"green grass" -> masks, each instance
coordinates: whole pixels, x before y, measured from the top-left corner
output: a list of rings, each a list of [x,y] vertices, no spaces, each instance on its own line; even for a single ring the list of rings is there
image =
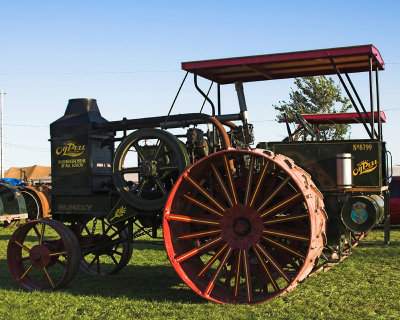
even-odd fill
[[[358,319],[400,319],[400,227],[392,229],[391,244],[387,246],[383,244],[383,229],[374,230],[353,252],[352,256],[328,271],[307,279],[291,292],[282,297],[257,306],[217,305],[207,301],[195,294],[182,283],[167,259],[163,246],[152,243],[136,243],[131,262],[119,274],[102,277],[89,276],[79,273],[65,290],[54,292],[25,292],[19,289],[10,277],[7,269],[6,256],[7,242],[13,230],[0,229],[0,319],[181,319]]]

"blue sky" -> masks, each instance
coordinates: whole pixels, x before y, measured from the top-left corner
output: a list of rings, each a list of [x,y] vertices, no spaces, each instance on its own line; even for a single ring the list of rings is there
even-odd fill
[[[4,166],[50,165],[49,124],[63,115],[68,99],[81,97],[96,98],[102,115],[109,120],[166,115],[184,74],[180,69],[180,62],[187,61],[366,44],[372,43],[379,49],[386,64],[386,70],[380,73],[380,93],[382,109],[386,111],[388,123],[384,125],[384,136],[393,155],[394,163],[400,163],[400,141],[397,128],[400,122],[400,103],[398,98],[400,65],[400,40],[399,31],[400,1],[336,1],[332,2],[312,1],[145,1],[0,1],[0,89],[7,93],[4,98]],[[274,122],[276,112],[271,105],[288,98],[292,79],[244,85],[250,117],[254,122],[257,141],[274,141],[284,139],[286,131],[285,126]],[[182,98],[178,100],[174,113],[197,112],[200,108],[202,101],[190,81],[185,85]],[[233,87],[228,86],[222,90],[228,99],[223,104],[223,112],[232,113],[238,110]],[[365,104],[368,105],[368,80],[366,76],[354,75],[353,78]],[[204,82],[202,86],[207,89],[208,84]],[[355,127],[354,135],[359,133]]]

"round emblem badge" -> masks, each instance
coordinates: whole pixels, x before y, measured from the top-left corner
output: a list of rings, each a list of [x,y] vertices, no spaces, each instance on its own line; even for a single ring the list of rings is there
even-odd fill
[[[367,207],[365,203],[361,202],[357,202],[353,204],[351,213],[351,217],[354,222],[358,224],[362,224],[363,223],[367,220],[368,216],[367,210],[366,207]]]

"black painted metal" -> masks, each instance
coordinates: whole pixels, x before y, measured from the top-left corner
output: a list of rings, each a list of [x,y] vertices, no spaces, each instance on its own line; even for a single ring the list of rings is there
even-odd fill
[[[337,67],[332,57],[330,57],[330,60],[334,68],[337,75],[338,75],[339,79],[354,107],[366,130],[370,138],[372,139],[373,136],[372,136],[371,132],[365,122],[358,107],[353,98],[347,86],[342,77],[340,72]]]
[[[214,83],[215,82],[211,82],[211,83],[206,95],[208,97],[212,87]],[[202,106],[199,112],[202,113],[205,103],[205,102],[208,100],[204,99]]]
[[[52,187],[52,216],[67,214],[90,214],[101,216],[108,212],[112,205],[109,194],[112,181],[112,170],[111,166],[113,154],[113,146],[109,144],[104,144],[104,140],[113,138],[115,133],[111,130],[104,130],[100,132],[92,128],[94,123],[107,123],[107,119],[102,118],[95,99],[70,99],[64,116],[54,122],[50,125],[51,143]]]
[[[212,116],[215,116],[215,107],[213,103],[209,98],[201,89],[198,85],[197,80],[197,76],[195,73],[194,78],[194,84],[196,88],[203,97],[210,103],[212,110]]]
[[[377,103],[378,121],[378,135],[380,140],[383,141],[382,128],[382,123],[380,115],[380,103],[379,88],[378,73],[379,71],[377,67],[375,71],[376,79],[376,95]]]
[[[385,244],[389,244],[390,242],[390,193],[388,189],[384,194],[385,207],[384,212],[384,242]]]
[[[351,80],[350,76],[346,73],[345,74],[347,79],[361,107],[363,111],[368,122],[370,121],[370,118],[361,99],[358,94],[358,93]],[[378,135],[375,129],[374,128],[375,136],[379,137],[378,136]],[[380,116],[378,117],[379,121],[381,121]],[[379,111],[378,114],[379,116]]]
[[[375,128],[374,122],[375,124],[374,117],[374,103],[373,90],[372,71],[372,58],[370,57],[368,61],[369,61],[369,72],[368,70],[369,76],[369,80],[370,98],[370,109],[371,113],[370,122],[371,127],[372,139],[374,139],[374,135],[375,131],[374,126]]]
[[[205,114],[193,113],[188,113],[186,114],[170,115],[167,122],[165,122],[165,116],[157,117],[153,117],[134,119],[118,121],[112,121],[104,123],[93,123],[93,128],[98,130],[99,132],[108,131],[120,131],[123,127],[127,130],[131,130],[145,128],[155,128],[159,127],[164,128],[171,128],[186,127],[190,125],[207,123],[208,121],[203,118]],[[222,123],[229,121],[234,121],[241,120],[240,114],[229,114],[225,115],[217,116],[215,118]]]
[[[217,87],[217,97],[218,101],[217,99],[218,103],[218,115],[221,115],[221,93],[220,86],[221,86],[218,82]]]
[[[170,108],[166,118],[165,121],[165,122],[167,121],[170,114],[171,113],[177,99],[179,95],[185,81],[187,77],[188,73],[188,70],[185,75],[183,80],[182,81],[177,93]]]
[[[282,154],[294,160],[295,163],[307,171],[311,176],[317,187],[323,190],[336,188],[337,184],[336,177],[336,154],[349,153],[352,155],[353,169],[353,187],[373,187],[378,188],[384,185],[382,178],[385,159],[382,159],[383,155],[382,151],[383,147],[381,142],[376,140],[363,139],[361,140],[356,140],[301,142],[270,142],[269,145],[275,153]]]

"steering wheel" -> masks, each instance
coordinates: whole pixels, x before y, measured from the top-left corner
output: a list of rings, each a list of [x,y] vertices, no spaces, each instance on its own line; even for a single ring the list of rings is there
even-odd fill
[[[295,115],[301,125],[307,133],[311,135],[311,136],[315,138],[316,136],[312,128],[307,122],[304,118],[299,112],[295,112]]]

